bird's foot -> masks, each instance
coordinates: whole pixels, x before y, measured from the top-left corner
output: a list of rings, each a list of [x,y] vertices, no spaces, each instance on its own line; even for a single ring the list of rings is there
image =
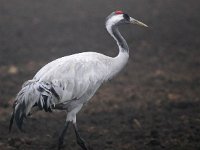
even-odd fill
[[[60,149],[64,147],[63,144],[63,139],[61,138],[59,138],[58,143],[58,150],[62,150]]]
[[[87,144],[86,143],[82,138],[78,138],[77,140],[77,144],[84,150],[92,150],[92,148]]]

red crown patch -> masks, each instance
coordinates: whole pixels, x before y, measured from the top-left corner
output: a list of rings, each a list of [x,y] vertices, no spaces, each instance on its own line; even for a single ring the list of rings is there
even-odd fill
[[[123,14],[123,11],[119,10],[115,11],[115,14]]]

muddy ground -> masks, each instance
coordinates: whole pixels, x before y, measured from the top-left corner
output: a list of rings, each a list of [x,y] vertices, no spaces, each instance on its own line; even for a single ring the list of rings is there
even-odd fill
[[[81,134],[94,150],[158,150],[162,149],[171,150],[196,150],[200,149],[200,39],[200,15],[199,11],[200,7],[200,2],[197,0],[190,1],[186,0],[168,0],[164,1],[156,0],[120,0],[86,0],[88,1],[75,0],[71,1],[67,0],[16,0],[0,0],[0,119],[0,150],[52,150],[56,149],[57,140],[59,132],[64,124],[66,114],[63,112],[48,113],[42,112],[36,114],[27,119],[24,128],[27,133],[20,133],[15,126],[10,134],[8,132],[8,127],[12,104],[15,96],[24,81],[32,78],[37,71],[39,69],[48,62],[62,56],[85,51],[95,51],[114,57],[117,53],[117,47],[113,40],[107,33],[104,26],[105,17],[114,10],[122,9],[131,16],[143,21],[151,27],[147,29],[134,26],[121,26],[120,30],[128,42],[130,49],[130,59],[125,69],[116,77],[111,81],[103,85],[87,106],[82,109],[77,118]],[[71,125],[68,131],[63,149],[70,150],[78,150],[81,148],[76,144],[74,132]]]

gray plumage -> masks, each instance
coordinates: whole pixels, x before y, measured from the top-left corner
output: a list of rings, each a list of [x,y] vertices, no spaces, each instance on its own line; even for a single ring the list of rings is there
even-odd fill
[[[132,18],[125,14],[121,11],[117,11],[112,13],[107,17],[106,24],[106,29],[110,34],[116,41],[119,47],[119,53],[116,57],[112,57],[106,56],[102,54],[94,52],[85,52],[63,57],[55,60],[46,65],[37,72],[33,79],[28,81],[23,84],[22,88],[16,97],[15,101],[13,105],[13,112],[10,123],[9,130],[11,130],[14,119],[16,124],[21,131],[22,129],[23,119],[27,117],[30,113],[32,108],[36,107],[47,112],[50,112],[54,109],[65,110],[67,113],[66,123],[65,127],[60,136],[59,141],[59,149],[63,142],[64,134],[66,131],[69,122],[73,123],[78,143],[82,148],[86,150],[88,149],[78,132],[76,124],[76,115],[80,110],[88,101],[95,93],[102,83],[110,79],[118,73],[126,64],[128,60],[129,56],[129,49],[127,44],[125,40],[121,35],[118,29],[118,25],[123,24],[127,24],[131,23],[146,26],[146,25]]]

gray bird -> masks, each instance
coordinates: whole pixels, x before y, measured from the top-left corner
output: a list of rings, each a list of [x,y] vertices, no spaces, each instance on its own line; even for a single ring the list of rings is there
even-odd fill
[[[88,146],[80,135],[77,128],[76,119],[76,115],[81,109],[91,98],[102,84],[104,82],[110,79],[122,70],[122,69],[126,64],[128,60],[129,56],[129,48],[125,40],[120,33],[117,27],[122,24],[136,24],[141,26],[148,27],[145,24],[131,17],[127,14],[121,11],[112,12],[107,18],[105,25],[108,32],[115,40],[119,48],[119,54],[115,57],[110,57],[99,53],[93,52],[84,52],[62,57],[55,60],[42,67],[32,79],[27,81],[23,84],[22,88],[16,97],[15,101],[13,105],[13,111],[12,116],[10,122],[9,130],[11,131],[12,126],[14,119],[17,126],[21,131],[22,129],[23,119],[27,117],[30,113],[33,107],[37,108],[40,110],[45,110],[46,112],[50,112],[55,109],[59,110],[63,110],[67,112],[66,122],[62,131],[59,137],[58,144],[58,150],[60,150],[63,144],[64,136],[68,127],[69,123],[72,123],[76,134],[77,142],[83,150],[89,150]]]

